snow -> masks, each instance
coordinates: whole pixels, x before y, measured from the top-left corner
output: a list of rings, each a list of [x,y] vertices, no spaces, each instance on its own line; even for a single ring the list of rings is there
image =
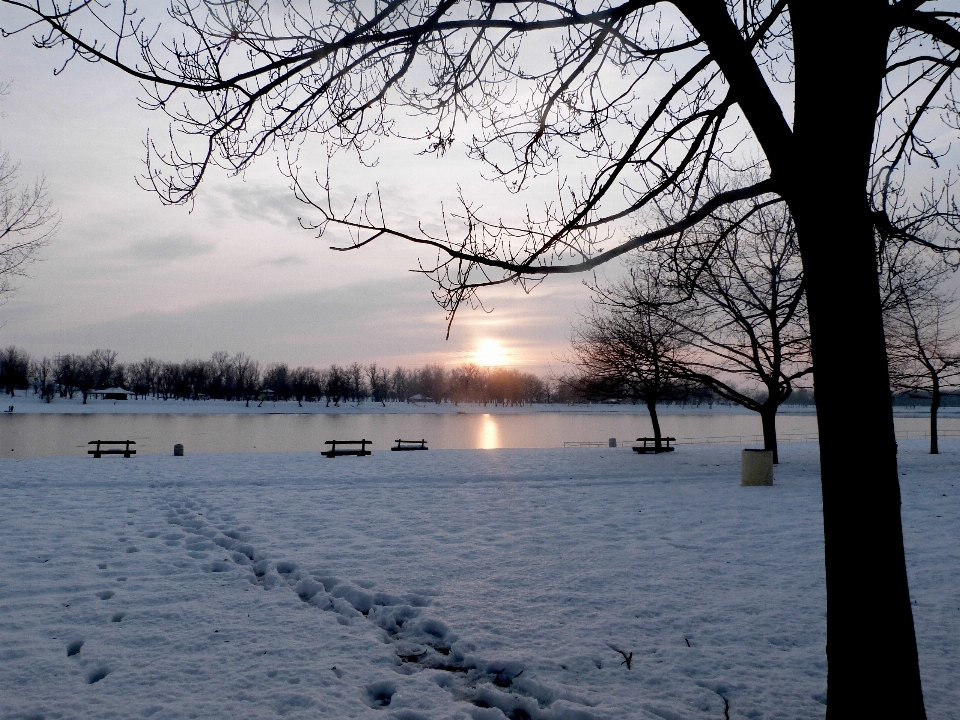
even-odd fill
[[[722,718],[727,703],[730,718],[820,718],[825,712],[825,611],[821,509],[816,445],[785,444],[774,487],[740,488],[738,446],[685,447],[669,455],[639,456],[625,449],[447,450],[327,460],[316,453],[164,455],[103,459],[53,457],[0,460],[0,555],[4,560],[0,597],[0,717],[150,717],[470,719]],[[928,717],[951,718],[960,706],[960,566],[959,441],[945,440],[941,456],[926,455],[924,441],[900,441],[904,530]]]

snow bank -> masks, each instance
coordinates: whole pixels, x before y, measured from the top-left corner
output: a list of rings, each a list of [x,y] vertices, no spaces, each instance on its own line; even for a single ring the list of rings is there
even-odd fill
[[[0,589],[0,717],[149,717],[473,719],[721,718],[727,705],[730,718],[815,718],[823,716],[826,669],[821,508],[815,445],[785,445],[773,488],[740,488],[737,447],[695,447],[656,457],[603,449],[392,452],[329,460],[314,454],[147,456],[134,459],[40,458],[0,460],[0,555],[5,561]],[[946,440],[944,455],[923,455],[923,442],[901,442],[904,525],[928,716],[947,719],[959,705],[960,568],[957,466],[960,444]]]

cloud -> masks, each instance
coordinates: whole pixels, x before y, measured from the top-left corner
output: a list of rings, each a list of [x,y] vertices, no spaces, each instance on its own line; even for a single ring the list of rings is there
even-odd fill
[[[298,256],[290,254],[273,259],[265,260],[263,264],[279,267],[294,265],[302,265],[306,263],[306,260]]]
[[[215,243],[207,241],[202,241],[188,235],[168,235],[160,237],[134,242],[128,246],[128,253],[131,259],[156,263],[164,263],[207,254],[215,250]]]
[[[289,188],[282,185],[251,181],[247,182],[234,181],[220,186],[209,196],[213,211],[249,220],[266,221],[274,225],[300,231],[298,219],[308,209],[294,197],[293,193]]]

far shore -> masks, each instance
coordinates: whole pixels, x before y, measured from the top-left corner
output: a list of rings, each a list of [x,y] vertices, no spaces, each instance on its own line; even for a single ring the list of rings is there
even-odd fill
[[[487,403],[415,402],[389,401],[382,404],[368,399],[360,402],[341,402],[338,406],[324,402],[269,401],[215,400],[134,399],[122,400],[107,400],[88,398],[86,405],[78,393],[72,398],[55,398],[49,403],[28,391],[26,395],[6,396],[0,403],[3,410],[14,407],[13,414],[233,414],[242,415],[299,414],[486,414],[509,415],[537,413],[559,413],[648,415],[644,404],[618,403],[569,404],[545,403],[517,405]],[[752,415],[752,411],[731,403],[703,402],[658,405],[658,413],[662,415],[711,415],[715,414]],[[784,404],[778,412],[782,415],[815,415],[815,406],[806,404]],[[895,406],[894,414],[899,417],[928,417],[929,409],[923,406]],[[940,417],[960,417],[960,407],[940,408]]]

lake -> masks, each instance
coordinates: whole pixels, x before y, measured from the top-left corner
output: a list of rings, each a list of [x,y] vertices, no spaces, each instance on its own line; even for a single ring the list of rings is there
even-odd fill
[[[374,450],[386,450],[399,438],[414,440],[426,439],[431,449],[478,449],[536,447],[562,447],[566,443],[605,442],[613,436],[622,443],[653,432],[646,412],[626,413],[533,412],[521,414],[256,414],[17,414],[0,416],[0,448],[5,457],[20,457],[85,454],[89,440],[135,439],[138,454],[171,454],[175,443],[183,443],[187,453],[288,452],[323,450],[324,440],[369,439]],[[756,445],[761,431],[758,415],[727,413],[679,414],[661,414],[662,432],[686,442],[729,442]],[[781,414],[778,419],[778,433],[782,441],[813,439],[817,433],[816,418],[811,414],[793,415]],[[899,417],[895,419],[898,437],[923,437],[928,425],[924,417]],[[960,417],[942,418],[940,430],[952,436],[960,435]]]

